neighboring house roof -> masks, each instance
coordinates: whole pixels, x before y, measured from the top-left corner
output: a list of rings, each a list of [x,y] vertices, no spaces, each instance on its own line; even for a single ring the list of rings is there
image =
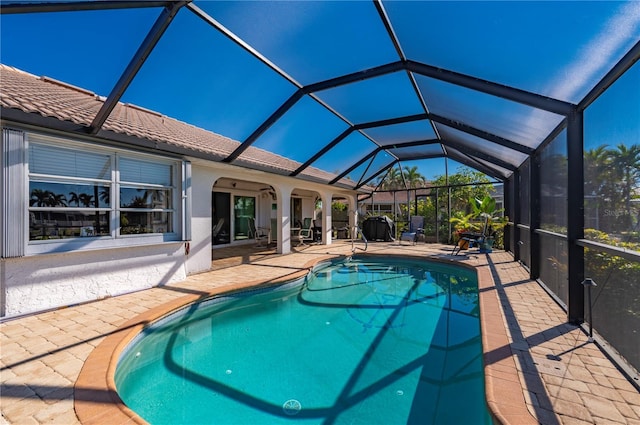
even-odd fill
[[[104,102],[105,98],[83,89],[46,77],[39,77],[6,65],[0,64],[0,104],[2,108],[2,118],[23,122],[20,117],[10,113],[12,109],[79,125],[66,127],[77,134],[87,130]],[[124,135],[162,144],[157,147],[169,152],[191,155],[214,161],[220,161],[228,156],[239,146],[240,142],[134,105],[118,103],[104,124],[98,137],[111,139],[110,135]],[[282,175],[288,175],[299,167],[301,163],[252,146],[234,163],[248,168],[257,169]],[[300,175],[302,179],[325,183],[334,179],[335,175],[309,166]],[[346,187],[353,186],[353,182],[343,179],[339,185]]]
[[[394,204],[394,196],[393,192],[384,192],[375,192],[372,197],[365,195],[361,195],[359,198],[359,202],[366,204]],[[407,200],[413,201],[415,198],[415,193],[416,191],[418,196],[423,196],[428,195],[432,190],[428,188],[420,188],[418,189],[411,189],[408,191],[405,189],[399,190],[395,192],[395,203],[399,204],[408,202]]]

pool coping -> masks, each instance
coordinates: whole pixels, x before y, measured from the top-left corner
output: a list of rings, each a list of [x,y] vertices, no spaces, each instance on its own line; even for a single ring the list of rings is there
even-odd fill
[[[74,394],[76,415],[82,424],[120,423],[125,424],[148,424],[145,420],[127,407],[117,394],[115,382],[115,371],[120,355],[134,338],[147,326],[192,303],[216,296],[281,284],[305,277],[317,264],[343,256],[334,254],[328,254],[309,261],[300,270],[279,278],[266,281],[262,279],[227,286],[184,296],[153,308],[132,318],[106,337],[88,356],[75,383]],[[359,253],[357,257],[370,256],[382,256],[426,260],[457,265],[476,270],[478,278],[480,313],[485,379],[486,402],[494,421],[501,424],[539,424],[527,408],[514,358],[511,349],[503,312],[488,264],[475,264],[467,259],[444,259],[427,255]],[[87,396],[86,392],[90,392],[91,397]]]

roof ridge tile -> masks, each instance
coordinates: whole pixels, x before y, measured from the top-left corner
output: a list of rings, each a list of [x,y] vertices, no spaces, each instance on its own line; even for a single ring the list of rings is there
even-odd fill
[[[148,109],[138,105],[129,103],[123,103],[122,105],[126,107],[138,110],[147,113],[160,117],[164,117],[164,114],[158,112],[150,109]]]
[[[57,85],[77,91],[81,93],[87,94],[92,96],[96,96],[94,92],[73,85],[68,83],[63,82],[53,78],[46,76],[42,76],[38,78],[42,81],[50,83]]]
[[[4,69],[23,74],[23,75],[35,78],[37,79],[39,77],[34,74],[28,72],[12,66],[0,63],[0,68],[4,68]]]

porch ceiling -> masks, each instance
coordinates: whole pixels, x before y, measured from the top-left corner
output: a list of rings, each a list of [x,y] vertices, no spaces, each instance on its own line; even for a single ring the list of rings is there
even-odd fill
[[[640,2],[574,2],[292,1],[193,1],[125,1],[5,2],[1,3],[3,63],[39,75],[47,75],[106,96],[88,123],[73,131],[100,137],[118,105],[133,104],[223,135],[233,141],[215,160],[260,169],[256,154],[265,151],[290,160],[286,166],[270,167],[270,171],[357,189],[365,188],[392,167],[449,159],[476,169],[502,181],[566,125],[566,118],[616,77],[616,64],[637,60],[640,55]],[[211,151],[223,140],[213,138],[208,141]],[[3,103],[3,116],[10,107]]]

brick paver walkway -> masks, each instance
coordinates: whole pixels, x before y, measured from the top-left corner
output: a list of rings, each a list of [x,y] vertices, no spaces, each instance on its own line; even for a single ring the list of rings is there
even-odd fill
[[[312,246],[300,252],[289,255],[244,256],[246,263],[230,258],[218,263],[230,265],[210,272],[191,276],[184,282],[12,320],[0,324],[0,389],[1,423],[20,424],[74,424],[79,422],[74,410],[74,385],[88,354],[121,325],[138,314],[191,293],[240,282],[274,279],[297,271],[309,261],[327,254],[348,254],[352,245],[336,243],[330,246]],[[507,329],[509,344],[496,350],[487,359],[495,377],[519,384],[529,412],[542,424],[640,424],[640,394],[596,346],[588,341],[582,330],[566,323],[565,314],[542,289],[538,284],[529,280],[526,272],[509,254],[497,252],[490,255],[473,253],[456,257],[480,268],[489,268],[496,283],[492,290],[502,306],[502,318]],[[450,259],[449,250],[437,245],[404,245],[376,243],[369,245],[369,252],[427,254]],[[517,376],[501,371],[501,360],[506,359],[516,364]]]

